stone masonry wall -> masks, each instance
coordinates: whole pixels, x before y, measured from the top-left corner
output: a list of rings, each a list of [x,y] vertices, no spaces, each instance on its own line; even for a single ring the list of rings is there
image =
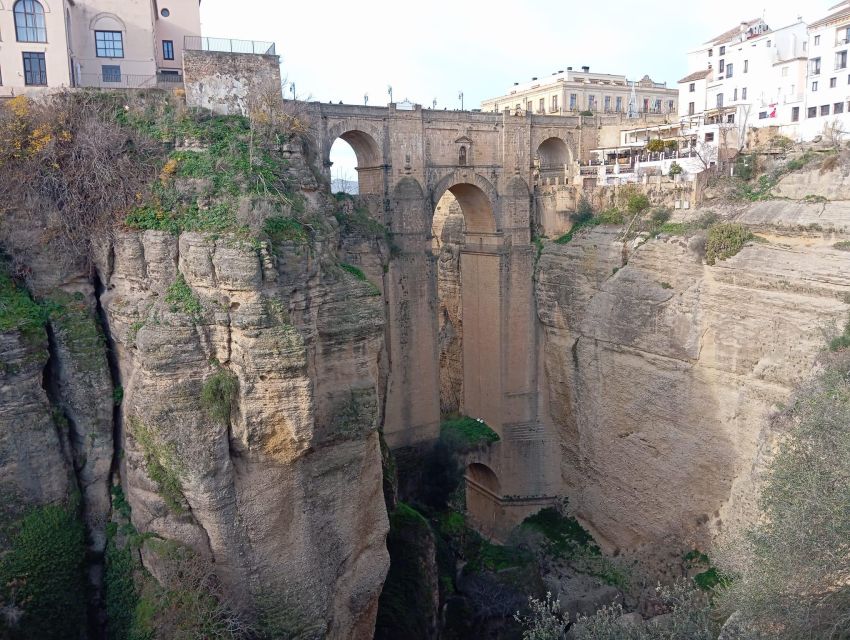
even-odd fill
[[[184,78],[187,106],[207,108],[221,115],[245,115],[248,110],[249,100],[261,98],[265,95],[280,95],[281,80],[279,56],[187,50],[184,54]]]

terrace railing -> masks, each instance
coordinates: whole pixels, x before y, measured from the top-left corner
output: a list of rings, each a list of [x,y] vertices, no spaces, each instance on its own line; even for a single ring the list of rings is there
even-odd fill
[[[262,55],[276,55],[276,47],[274,42],[270,42],[221,38],[217,38],[198,36],[184,36],[184,49],[190,51],[202,51],[251,54]]]

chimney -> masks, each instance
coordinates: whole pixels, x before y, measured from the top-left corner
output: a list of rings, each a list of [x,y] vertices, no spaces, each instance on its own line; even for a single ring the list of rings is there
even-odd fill
[[[590,71],[590,67],[588,66],[582,66],[582,71],[586,73],[587,73]]]
[[[513,86],[518,86],[519,83],[517,82],[512,83],[515,85]]]
[[[536,77],[532,77],[532,81],[535,81],[539,79]]]
[[[573,69],[573,67],[572,66],[568,66],[567,69],[568,71],[572,71]]]
[[[564,73],[564,70],[559,70],[558,73]]]

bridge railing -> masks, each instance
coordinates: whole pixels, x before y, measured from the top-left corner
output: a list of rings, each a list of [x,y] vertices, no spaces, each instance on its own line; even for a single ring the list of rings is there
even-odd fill
[[[203,51],[233,53],[243,53],[261,55],[276,55],[276,46],[274,42],[232,39],[228,38],[216,38],[197,36],[184,36],[184,49],[190,51]]]

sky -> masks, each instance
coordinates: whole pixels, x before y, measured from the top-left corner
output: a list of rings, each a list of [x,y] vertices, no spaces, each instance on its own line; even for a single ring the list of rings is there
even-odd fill
[[[672,87],[687,71],[686,52],[742,21],[762,16],[774,30],[798,20],[814,21],[840,0],[713,0],[707,3],[679,3],[668,0],[609,0],[602,2],[467,0],[431,0],[416,3],[393,0],[203,0],[201,4],[202,33],[206,36],[275,41],[289,98],[293,82],[299,99],[362,104],[367,93],[369,105],[386,105],[389,101],[387,86],[392,85],[394,101],[410,100],[429,107],[435,99],[439,108],[459,109],[461,91],[465,109],[478,108],[482,99],[504,94],[514,82],[523,82],[570,66],[639,79],[645,74]],[[339,140],[330,159],[335,162],[333,173],[353,177],[354,154]]]

